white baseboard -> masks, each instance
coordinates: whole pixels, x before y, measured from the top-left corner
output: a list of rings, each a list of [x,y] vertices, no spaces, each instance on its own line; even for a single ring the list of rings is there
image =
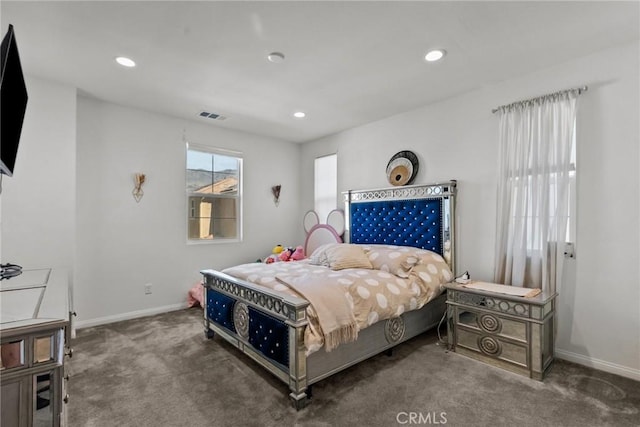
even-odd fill
[[[580,354],[557,349],[555,351],[555,357],[575,363],[586,366],[603,371],[626,377],[640,382],[640,370],[627,367],[602,360],[597,359]]]
[[[75,330],[106,324],[148,316],[184,309],[188,307],[186,303],[175,304],[130,312],[114,315],[74,322],[72,329],[72,333],[75,334]]]

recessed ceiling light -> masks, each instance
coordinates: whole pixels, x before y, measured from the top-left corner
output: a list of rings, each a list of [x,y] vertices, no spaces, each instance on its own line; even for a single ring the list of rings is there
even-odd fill
[[[116,57],[115,59],[117,63],[125,67],[135,67],[136,65],[135,61],[132,60],[132,59],[125,57]]]
[[[283,62],[285,57],[283,53],[277,52],[271,52],[267,57],[268,60],[273,63],[279,63]]]
[[[299,118],[303,118],[307,115],[303,112],[299,111],[297,112],[293,113],[294,117]]]
[[[435,49],[430,51],[426,54],[425,59],[426,61],[431,62],[437,61],[441,59],[445,56],[446,52],[445,50],[441,49]]]

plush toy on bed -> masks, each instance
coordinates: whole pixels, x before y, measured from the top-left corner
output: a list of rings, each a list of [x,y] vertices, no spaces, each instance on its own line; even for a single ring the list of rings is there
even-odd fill
[[[283,262],[300,260],[305,258],[303,246],[298,246],[295,248],[289,247],[285,247],[278,245],[273,249],[273,253],[266,258],[263,262],[269,264],[275,262],[283,261]]]
[[[303,246],[297,246],[295,249],[290,247],[286,248],[280,253],[279,258],[282,261],[297,261],[305,258]]]
[[[305,254],[304,250],[302,246],[297,246],[295,250],[293,252],[290,257],[291,260],[296,261],[301,260],[305,258]]]
[[[273,263],[281,260],[280,257],[284,250],[284,248],[281,244],[277,244],[272,250],[272,254],[271,254],[262,261],[263,262],[267,264]]]
[[[293,249],[289,247],[290,248],[285,248],[279,255],[278,257],[280,261],[289,261],[292,253],[293,253]]]
[[[267,264],[273,263],[279,261],[281,261],[280,260],[277,255],[273,254],[272,254],[265,258],[263,262]]]

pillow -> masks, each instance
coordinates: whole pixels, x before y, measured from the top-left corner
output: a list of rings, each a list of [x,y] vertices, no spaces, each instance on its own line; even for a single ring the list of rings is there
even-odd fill
[[[435,262],[438,263],[444,263],[448,265],[444,257],[434,252],[427,250],[418,249],[417,254],[420,259],[419,264]]]
[[[308,258],[310,264],[315,265],[323,266],[329,268],[329,262],[327,257],[326,250],[330,247],[337,245],[337,243],[329,243],[320,246],[314,250],[312,254]]]
[[[412,268],[420,262],[420,250],[415,248],[385,245],[369,245],[364,247],[365,252],[374,269],[391,273],[401,278],[407,278]]]
[[[336,244],[329,247],[324,251],[330,268],[333,270],[339,270],[349,268],[354,268],[373,269],[372,265],[361,246],[350,244]]]
[[[420,260],[419,264],[415,266],[410,273],[410,276],[415,279],[418,285],[425,291],[436,285],[438,289],[442,290],[444,284],[453,280],[453,274],[444,260],[444,259],[437,254],[432,253],[432,256],[425,256]]]

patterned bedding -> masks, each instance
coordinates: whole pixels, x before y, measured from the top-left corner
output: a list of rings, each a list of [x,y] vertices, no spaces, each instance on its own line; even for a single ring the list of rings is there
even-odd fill
[[[304,276],[312,278],[312,286],[321,288],[323,292],[333,292],[332,298],[342,298],[350,309],[357,325],[357,330],[361,330],[379,321],[398,316],[406,311],[418,309],[442,293],[444,283],[451,281],[453,277],[448,265],[440,255],[429,251],[415,248],[383,245],[363,245],[331,244],[320,247],[306,260],[294,262],[279,262],[270,264],[254,263],[241,265],[222,270],[227,274],[277,291],[304,298],[305,297],[286,284]],[[325,345],[325,335],[320,326],[319,312],[324,316],[328,310],[315,310],[312,303],[307,310],[309,324],[305,332],[305,344],[308,355]]]

